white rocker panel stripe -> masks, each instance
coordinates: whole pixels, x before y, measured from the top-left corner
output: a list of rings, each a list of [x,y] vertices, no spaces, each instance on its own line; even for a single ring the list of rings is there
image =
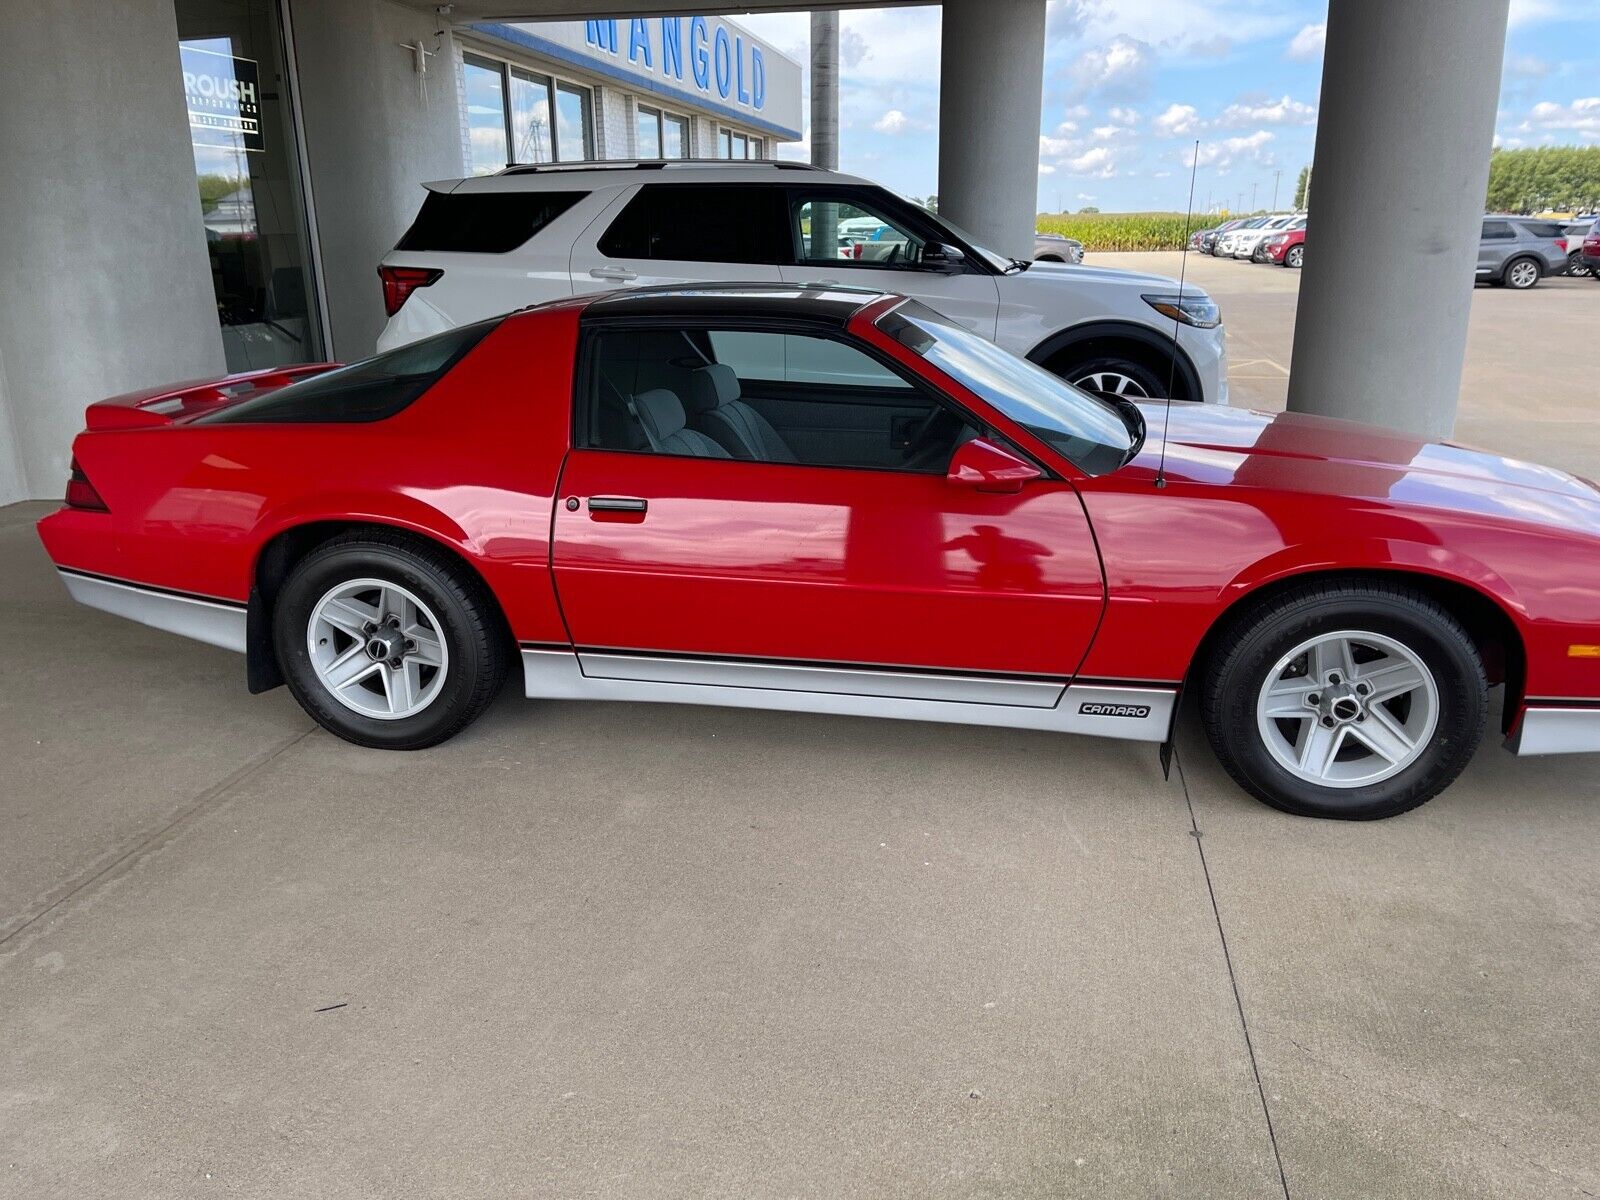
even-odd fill
[[[1600,707],[1530,707],[1525,710],[1517,730],[1508,745],[1515,754],[1522,756],[1593,752],[1600,751]]]
[[[241,654],[246,650],[247,613],[245,606],[156,589],[58,568],[58,572],[73,599],[84,605]]]
[[[1156,742],[1167,739],[1177,698],[1177,686],[1044,685],[1061,693],[1054,705],[1038,706],[1036,694],[1021,692],[1031,703],[916,698],[902,695],[884,695],[859,688],[883,690],[883,681],[858,680],[856,690],[814,691],[819,681],[776,664],[738,664],[752,672],[741,685],[687,681],[696,677],[683,667],[683,682],[595,675],[590,660],[596,657],[629,657],[585,655],[581,668],[577,654],[567,649],[522,649],[526,694],[531,698],[677,703],[864,716],[1042,730]],[[958,676],[934,676],[957,694],[957,684],[1006,684],[1010,681]],[[825,674],[908,677],[895,672],[816,668]],[[698,668],[720,668],[727,663],[677,660]],[[1015,681],[1040,687],[1038,680]]]

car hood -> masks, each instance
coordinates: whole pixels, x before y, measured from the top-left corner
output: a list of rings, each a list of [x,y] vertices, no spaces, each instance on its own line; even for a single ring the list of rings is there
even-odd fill
[[[1374,426],[1299,413],[1272,414],[1212,405],[1177,403],[1171,406],[1164,468],[1169,480],[1327,495],[1408,507],[1445,509],[1531,524],[1583,530],[1600,537],[1600,488],[1567,472],[1445,442],[1435,442]],[[1149,434],[1131,469],[1154,471],[1158,461],[1166,412],[1161,404],[1141,404]]]
[[[1087,284],[1136,288],[1142,291],[1176,291],[1179,285],[1175,278],[1148,273],[1112,268],[1043,262],[1034,262],[1020,275],[1024,278],[1071,284],[1081,286]],[[1190,283],[1185,285],[1186,295],[1202,295],[1203,290]]]

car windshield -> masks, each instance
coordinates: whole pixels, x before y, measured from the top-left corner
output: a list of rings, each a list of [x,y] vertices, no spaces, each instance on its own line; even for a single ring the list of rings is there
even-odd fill
[[[1141,439],[1134,431],[1143,418],[1126,418],[1109,402],[1098,400],[1040,367],[1010,353],[975,333],[950,323],[929,307],[913,300],[902,303],[877,321],[878,327],[1056,450],[1086,474],[1099,475],[1118,469],[1131,458]],[[1129,414],[1138,413],[1130,403]]]

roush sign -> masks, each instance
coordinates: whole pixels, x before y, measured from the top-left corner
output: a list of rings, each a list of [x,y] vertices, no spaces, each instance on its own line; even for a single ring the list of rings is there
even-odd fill
[[[188,44],[180,44],[180,52],[186,105],[193,143],[200,146],[234,148],[260,153],[265,147],[261,124],[261,98],[258,62]]]

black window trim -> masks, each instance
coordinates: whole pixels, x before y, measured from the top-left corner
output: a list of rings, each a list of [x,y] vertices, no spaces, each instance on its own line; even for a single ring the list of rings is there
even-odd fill
[[[855,348],[907,382],[916,394],[951,413],[985,439],[995,442],[1037,468],[1048,481],[1061,481],[1064,476],[1034,453],[1018,445],[1010,436],[983,420],[944,389],[933,384],[880,350],[833,323],[800,319],[785,320],[733,315],[726,317],[697,314],[691,318],[667,316],[651,317],[588,317],[581,318],[569,427],[570,448],[576,450],[700,461],[734,462],[757,466],[801,467],[812,470],[837,471],[865,471],[922,477],[940,477],[944,471],[911,471],[896,467],[775,463],[742,459],[707,459],[694,455],[666,453],[647,448],[633,450],[589,445],[589,403],[599,334],[637,329],[697,331],[761,332],[819,337]]]

